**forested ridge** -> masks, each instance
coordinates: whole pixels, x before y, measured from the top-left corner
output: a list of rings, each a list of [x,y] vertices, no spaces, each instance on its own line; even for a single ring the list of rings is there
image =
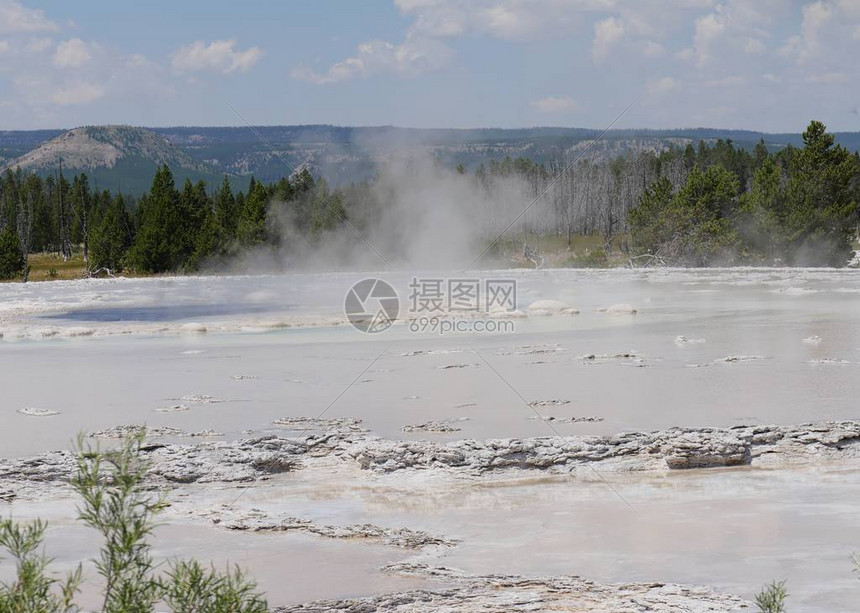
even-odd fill
[[[821,123],[813,120],[803,134],[803,145],[770,152],[763,142],[750,151],[725,140],[659,152],[631,152],[606,162],[591,162],[575,148],[543,165],[525,158],[494,160],[470,173],[460,166],[439,180],[455,182],[476,196],[456,205],[473,208],[479,231],[476,253],[498,236],[532,199],[539,198],[533,208],[511,231],[536,236],[571,237],[585,235],[602,237],[602,256],[589,261],[601,263],[620,253],[625,261],[656,265],[846,265],[860,224],[860,157],[837,144]],[[138,198],[111,191],[93,189],[86,174],[46,176],[6,171],[0,180],[0,277],[27,277],[27,256],[48,251],[67,258],[82,252],[89,273],[131,271],[141,274],[197,271],[208,262],[223,261],[252,249],[280,253],[321,248],[334,239],[358,241],[354,231],[369,232],[388,214],[395,195],[379,185],[410,181],[409,173],[334,189],[306,169],[269,184],[252,179],[247,190],[235,190],[226,176],[219,186],[189,181],[177,186],[167,164],[156,171],[150,190]],[[508,205],[499,204],[504,193]]]

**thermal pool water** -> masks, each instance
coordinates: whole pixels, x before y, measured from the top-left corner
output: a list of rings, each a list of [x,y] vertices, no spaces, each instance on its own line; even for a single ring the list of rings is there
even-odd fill
[[[187,444],[265,434],[298,435],[297,427],[273,423],[291,417],[355,418],[373,435],[388,439],[451,440],[609,434],[673,427],[724,427],[856,419],[860,376],[860,270],[711,269],[707,270],[497,271],[480,275],[517,280],[519,309],[539,300],[560,300],[580,312],[511,319],[515,332],[438,335],[412,332],[402,322],[379,334],[361,334],[344,321],[343,298],[352,283],[371,275],[390,281],[405,304],[410,276],[397,273],[129,279],[0,285],[0,385],[3,391],[0,455],[10,459],[68,447],[75,434],[130,424],[172,429],[160,440]],[[255,486],[179,487],[156,545],[158,556],[190,555],[247,566],[277,604],[441,585],[379,572],[384,564],[416,558],[478,574],[575,575],[602,581],[661,581],[710,585],[748,598],[770,579],[788,579],[792,611],[854,611],[860,590],[850,555],[860,548],[860,464],[765,469],[752,467],[606,475],[612,487],[598,478],[536,476],[482,483],[391,475],[382,480],[359,474],[287,473]],[[459,540],[454,548],[417,554],[377,543],[335,540],[304,533],[256,534],[227,531],[184,513],[188,506],[270,510],[333,525],[364,523],[421,530]],[[43,516],[53,521],[47,546],[62,567],[93,556],[96,547],[86,529],[72,526],[74,500],[4,503],[16,518]],[[447,424],[449,432],[403,431],[430,422]],[[616,303],[633,305],[636,314],[605,312]]]

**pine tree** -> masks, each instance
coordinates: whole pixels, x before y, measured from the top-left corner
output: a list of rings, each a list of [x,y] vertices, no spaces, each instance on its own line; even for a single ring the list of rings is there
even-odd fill
[[[141,200],[139,214],[139,227],[133,247],[133,262],[135,267],[142,272],[157,273],[173,270],[177,267],[182,249],[182,225],[180,220],[178,207],[179,195],[175,187],[173,175],[166,164],[156,172],[150,192]]]
[[[203,181],[199,181],[197,184],[193,184],[187,179],[178,200],[180,227],[177,265],[182,266],[186,264],[196,249],[198,242],[198,235],[206,224],[208,218],[212,213],[212,206]]]
[[[757,256],[763,256],[766,264],[772,264],[777,257],[784,258],[786,254],[786,239],[782,226],[784,214],[784,199],[781,186],[783,173],[781,169],[771,157],[765,157],[755,173],[751,191],[742,197],[740,209],[736,222],[741,241],[745,250],[745,256],[753,259]]]
[[[26,263],[21,247],[17,231],[11,225],[7,225],[5,229],[0,233],[0,279],[10,279],[19,275],[24,271]]]
[[[121,272],[123,268],[125,255],[131,243],[131,239],[129,231],[129,220],[123,197],[120,193],[115,200],[109,204],[97,226],[94,228],[90,251],[90,268],[95,269],[106,268],[115,272]]]
[[[841,266],[846,263],[852,251],[852,238],[858,218],[858,196],[856,186],[860,172],[856,159],[845,148],[835,144],[835,136],[827,133],[824,123],[813,120],[803,134],[804,147],[794,151],[789,160],[790,177],[785,193],[785,208],[783,222],[789,247],[790,264],[799,265],[820,265]]]
[[[264,243],[267,238],[267,229],[266,225],[269,196],[265,186],[252,178],[244,205],[240,213],[237,228],[237,234],[240,244],[244,246],[252,246]]]
[[[236,198],[233,193],[229,178],[225,175],[223,182],[214,199],[215,220],[219,231],[219,235],[220,242],[224,245],[235,239],[239,214]]]

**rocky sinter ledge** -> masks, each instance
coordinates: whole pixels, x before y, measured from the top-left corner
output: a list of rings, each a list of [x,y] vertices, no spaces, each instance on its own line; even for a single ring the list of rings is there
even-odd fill
[[[628,470],[654,470],[720,467],[754,464],[770,464],[826,461],[860,457],[860,421],[848,421],[788,426],[740,426],[726,429],[710,428],[674,428],[650,433],[634,432],[605,437],[548,437],[521,439],[462,440],[445,444],[423,441],[391,441],[372,439],[358,442],[349,451],[362,468],[384,473],[407,469],[452,469],[477,474],[506,469],[534,470],[567,469],[586,463],[600,463],[601,468]]]
[[[444,443],[421,440],[404,441],[384,440],[359,432],[332,431],[288,438],[272,435],[229,442],[203,442],[195,444],[148,444],[143,448],[151,463],[151,484],[248,483],[268,479],[271,475],[305,468],[342,466],[346,463],[377,473],[391,473],[403,470],[435,470],[473,477],[501,471],[533,471],[570,472],[590,462],[604,470],[642,471],[752,465],[779,466],[860,458],[860,420],[786,426],[741,426],[730,428],[674,428],[649,433],[635,432],[603,437],[544,437],[521,439],[462,440]],[[69,452],[52,452],[28,458],[0,459],[0,502],[31,491],[66,485],[74,471],[74,456]]]
[[[343,452],[342,448],[356,442],[349,434],[331,432],[292,438],[284,438],[272,435],[229,442],[204,442],[196,444],[166,444],[155,442],[147,443],[142,449],[151,464],[149,472],[152,485],[205,483],[243,483],[266,479],[272,475],[297,469],[305,462]],[[69,451],[57,451],[26,458],[0,459],[0,501],[22,497],[51,488],[61,488],[67,485],[76,468],[74,455]]]
[[[489,611],[565,611],[570,613],[637,611],[682,613],[728,612],[752,608],[752,604],[732,595],[719,593],[711,588],[658,583],[603,584],[571,576],[533,578],[501,575],[473,576],[448,568],[408,562],[385,567],[388,573],[439,580],[448,585],[444,588],[412,590],[362,598],[318,601],[273,609],[278,613],[319,613],[335,611],[342,613],[414,613],[418,611],[433,611],[439,613],[485,613]]]
[[[320,537],[334,539],[368,540],[405,549],[446,548],[455,546],[459,541],[432,535],[423,531],[406,528],[386,528],[367,523],[342,526],[329,525],[285,515],[272,515],[260,509],[236,510],[227,505],[196,514],[209,519],[215,524],[232,531],[264,532],[300,532],[312,534]]]

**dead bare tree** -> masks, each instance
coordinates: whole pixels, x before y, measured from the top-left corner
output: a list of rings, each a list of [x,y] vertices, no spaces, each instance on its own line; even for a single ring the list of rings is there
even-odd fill
[[[24,260],[23,283],[28,281],[30,267],[29,264],[29,256],[32,239],[33,218],[35,209],[35,196],[32,190],[27,190],[27,194],[19,196],[18,204],[16,210],[16,220],[19,243]]]
[[[72,252],[70,238],[70,222],[68,212],[63,200],[63,184],[64,180],[62,172],[62,160],[61,157],[58,161],[57,185],[58,199],[58,215],[60,238],[60,247],[62,258],[66,261],[71,258]]]

